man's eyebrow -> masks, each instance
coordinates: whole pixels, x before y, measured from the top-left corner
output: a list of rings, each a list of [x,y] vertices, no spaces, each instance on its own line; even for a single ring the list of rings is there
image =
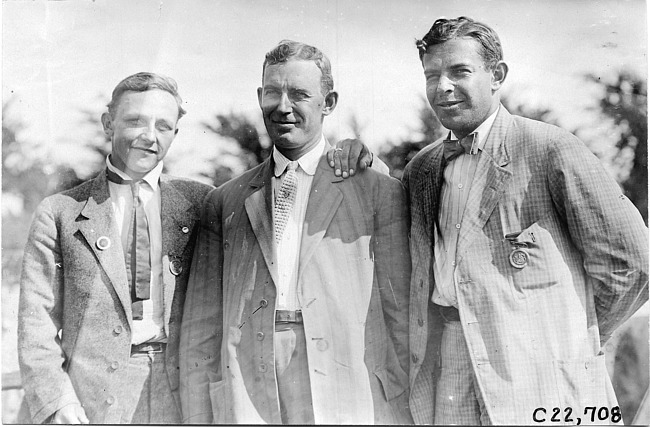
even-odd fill
[[[461,68],[475,68],[473,67],[475,66],[470,63],[464,62],[461,62],[453,64],[448,68],[454,69]]]

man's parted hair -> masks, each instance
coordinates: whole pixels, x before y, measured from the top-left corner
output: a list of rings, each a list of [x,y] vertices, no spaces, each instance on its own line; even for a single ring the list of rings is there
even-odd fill
[[[499,61],[503,60],[503,53],[501,43],[499,38],[495,31],[488,26],[484,24],[467,17],[462,16],[455,19],[437,19],[426,35],[421,39],[415,41],[419,52],[419,57],[421,61],[428,47],[454,39],[467,38],[472,38],[480,44],[479,54],[482,56],[486,69],[493,71]]]
[[[264,80],[264,73],[267,66],[284,63],[291,59],[297,59],[311,61],[315,62],[321,72],[321,90],[323,95],[326,95],[334,89],[334,83],[331,68],[331,63],[325,54],[317,48],[303,43],[285,39],[279,42],[277,46],[267,53],[264,60],[262,77]]]
[[[122,94],[128,91],[143,92],[156,89],[162,90],[167,92],[174,96],[178,105],[178,120],[186,113],[182,106],[182,100],[179,94],[176,81],[170,77],[165,76],[149,72],[140,72],[124,78],[115,88],[112,93],[111,100],[107,105],[110,114],[113,119]]]

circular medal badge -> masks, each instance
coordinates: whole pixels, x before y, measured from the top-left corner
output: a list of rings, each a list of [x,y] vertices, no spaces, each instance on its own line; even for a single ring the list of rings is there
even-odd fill
[[[527,265],[529,256],[528,252],[524,249],[520,248],[515,248],[511,253],[509,257],[510,262],[512,266],[519,269],[523,269]]]

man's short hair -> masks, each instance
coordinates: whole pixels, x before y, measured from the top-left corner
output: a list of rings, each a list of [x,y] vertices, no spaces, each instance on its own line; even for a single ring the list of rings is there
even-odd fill
[[[140,72],[124,78],[115,88],[112,93],[111,100],[107,105],[110,114],[113,119],[122,94],[128,91],[143,92],[156,89],[162,90],[167,92],[174,96],[178,105],[178,120],[186,113],[182,106],[182,100],[179,94],[176,81],[170,77],[165,76],[149,72]]]
[[[478,42],[481,47],[478,52],[482,56],[486,69],[493,71],[499,61],[503,60],[503,53],[501,43],[499,38],[495,31],[485,24],[476,21],[470,18],[461,16],[455,19],[437,19],[426,35],[421,39],[415,41],[419,52],[419,56],[421,61],[428,47],[454,39],[465,38],[472,38]]]
[[[321,72],[321,90],[323,95],[326,95],[334,89],[334,83],[331,68],[331,63],[325,54],[317,48],[303,43],[285,39],[279,42],[277,46],[267,53],[264,60],[262,77],[264,80],[264,73],[267,66],[284,63],[291,59],[297,59],[311,61],[315,62]]]

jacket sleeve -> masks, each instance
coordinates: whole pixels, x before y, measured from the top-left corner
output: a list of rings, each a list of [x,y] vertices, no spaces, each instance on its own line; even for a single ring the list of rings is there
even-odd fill
[[[375,217],[375,236],[373,246],[375,258],[375,266],[386,324],[401,366],[405,373],[409,373],[409,308],[411,263],[408,238],[409,227],[408,212],[404,190],[400,182],[392,178],[385,178],[381,181],[379,193],[375,200],[379,200],[379,204],[376,208]]]
[[[549,145],[548,168],[549,186],[554,203],[561,217],[565,218],[572,241],[583,256],[583,265],[594,286],[594,297],[599,329],[602,343],[648,299],[648,230],[635,206],[623,195],[619,186],[606,172],[598,159],[574,136],[559,137]]]
[[[223,322],[222,315],[222,266],[223,260],[220,210],[217,206],[219,189],[208,194],[202,211],[198,239],[193,258],[182,320],[180,340],[180,392],[183,422],[188,423],[213,423],[213,417],[210,393],[210,383],[221,379],[220,365]]]
[[[66,371],[66,356],[61,346],[60,334],[62,327],[62,318],[64,287],[63,262],[55,214],[51,206],[50,199],[46,199],[38,206],[30,231],[24,253],[20,286],[18,321],[18,354],[23,386],[33,423],[42,423],[57,411],[68,404],[79,402],[70,379]]]

